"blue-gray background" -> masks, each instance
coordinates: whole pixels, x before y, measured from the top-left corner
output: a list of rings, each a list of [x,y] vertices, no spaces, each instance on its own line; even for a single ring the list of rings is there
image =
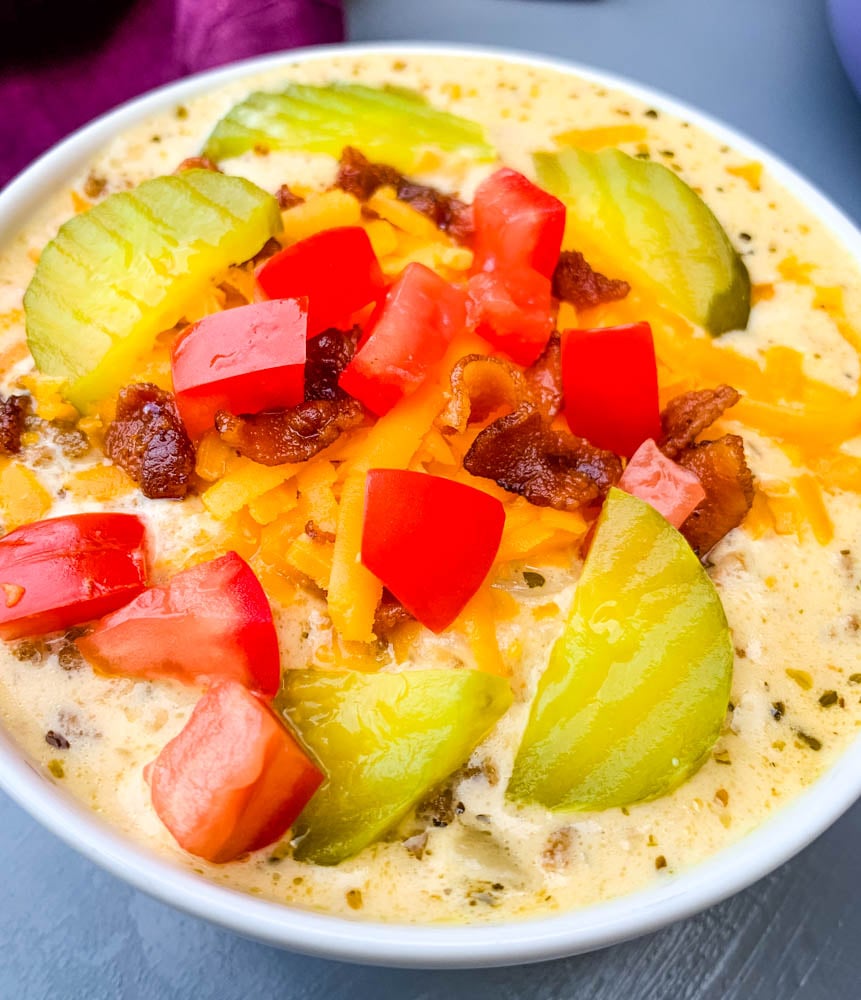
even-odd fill
[[[752,889],[699,916],[643,939],[596,954],[530,967],[469,972],[411,972],[352,967],[276,951],[187,917],[132,890],[75,854],[0,794],[0,848],[6,871],[0,882],[0,1000],[219,1000],[419,998],[594,998],[598,1000],[855,1000],[861,996],[861,806],[857,806],[810,848]],[[347,0],[351,39],[359,41],[386,39],[443,40],[498,45],[566,57],[625,75],[691,102],[761,141],[809,177],[861,224],[861,107],[839,65],[827,31],[824,0]]]

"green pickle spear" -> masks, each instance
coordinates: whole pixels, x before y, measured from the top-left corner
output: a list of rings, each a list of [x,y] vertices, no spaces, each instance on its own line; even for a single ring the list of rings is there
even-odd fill
[[[288,670],[276,705],[322,766],[327,778],[293,826],[292,834],[298,841],[295,852],[297,859],[325,865],[337,864],[378,839],[430,791],[464,763],[512,702],[508,681],[480,671],[463,669],[371,674],[347,671]]]
[[[282,226],[276,199],[249,181],[197,168],[176,176],[158,177],[141,183],[137,188],[112,195],[66,222],[44,250],[24,298],[28,345],[40,372],[66,380],[66,396],[80,409],[119,388],[131,372],[138,357],[150,348],[158,333],[173,326],[196,296],[230,265],[251,258]]]
[[[732,675],[733,652],[726,617],[714,586],[685,539],[647,503],[613,488],[602,512],[577,590],[570,618],[540,681],[506,794],[512,799],[539,803],[551,809],[600,810],[652,799],[670,792],[698,769],[709,753],[724,722]]]
[[[594,153],[568,147],[557,152],[539,152],[533,155],[539,183],[566,203],[569,221],[582,226],[587,238],[618,261],[623,273],[637,283],[652,289],[679,312],[714,335],[746,327],[749,318],[751,281],[744,263],[711,210],[676,173],[657,163],[636,159],[612,148]]]
[[[404,88],[377,88],[348,83],[332,83],[323,85],[290,84],[277,93],[256,92],[232,107],[217,124],[207,140],[203,153],[214,160],[232,157],[262,146],[272,150],[292,150],[338,156],[346,145],[355,146],[372,159],[386,163],[406,173],[415,170],[427,148],[455,153],[477,160],[493,160],[495,153],[479,124],[431,106],[421,94]]]

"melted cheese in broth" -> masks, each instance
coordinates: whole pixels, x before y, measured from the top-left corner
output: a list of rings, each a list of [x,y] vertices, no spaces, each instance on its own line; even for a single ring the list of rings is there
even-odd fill
[[[215,880],[280,902],[343,915],[402,922],[487,921],[547,914],[625,893],[705,859],[760,824],[825,770],[855,737],[861,718],[859,664],[861,633],[861,526],[857,496],[831,489],[824,495],[834,537],[823,545],[807,524],[788,534],[735,529],[712,553],[708,563],[732,629],[736,659],[730,711],[714,753],[697,774],[669,796],[620,811],[558,814],[506,802],[504,792],[533,691],[571,603],[580,564],[540,566],[546,584],[531,590],[516,573],[495,582],[516,599],[519,612],[499,625],[500,645],[512,670],[515,703],[449,791],[426,804],[383,841],[332,869],[300,864],[278,847],[223,866],[208,865],[180,851],[153,811],[141,770],[182,727],[200,692],[170,683],[141,682],[95,675],[65,639],[43,644],[24,641],[0,649],[0,717],[23,749],[105,819],[133,838]],[[734,351],[758,359],[772,345],[785,344],[804,354],[804,373],[850,394],[859,380],[858,358],[827,309],[816,308],[816,289],[787,275],[786,259],[815,264],[815,288],[841,289],[847,316],[861,315],[861,279],[857,266],[824,228],[769,177],[745,175],[743,158],[700,130],[620,93],[556,72],[465,57],[379,55],[311,61],[226,87],[119,136],[89,167],[111,193],[173,169],[180,160],[195,154],[217,118],[252,89],[291,79],[313,82],[350,79],[420,88],[434,103],[484,124],[506,163],[530,173],[530,151],[551,146],[553,136],[570,128],[638,125],[646,137],[620,146],[665,163],[698,189],[744,256],[755,286],[771,289],[756,302],[748,329],[722,338]],[[11,391],[33,363],[17,347],[23,340],[22,296],[40,249],[74,209],[70,192],[84,187],[84,174],[50,197],[25,230],[7,242],[0,258],[0,308],[6,363],[2,391]],[[217,544],[222,528],[193,496],[182,504],[147,500],[134,490],[108,505],[143,516],[154,542],[156,578],[182,567],[198,548]],[[321,662],[332,635],[323,601],[310,594],[288,607],[274,605],[286,668]],[[314,189],[331,183],[336,164],[325,157],[275,153],[244,156],[223,165],[273,191],[283,183]],[[71,472],[103,461],[95,452],[74,461],[47,440],[27,461],[55,500],[51,514],[100,509],[104,505],[64,489]],[[790,452],[727,419],[726,429],[744,435],[751,468],[760,482],[787,483],[802,474]],[[408,662],[397,665],[390,651],[381,653],[382,670],[449,665],[462,654],[447,637],[427,636],[414,645]],[[493,168],[452,159],[423,179],[470,198],[478,181]],[[49,730],[68,739],[68,750],[45,741]]]

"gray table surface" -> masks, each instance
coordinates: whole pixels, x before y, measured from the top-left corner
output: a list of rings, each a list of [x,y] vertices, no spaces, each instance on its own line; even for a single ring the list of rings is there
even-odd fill
[[[0,848],[7,874],[0,884],[0,1000],[185,1000],[232,1000],[236,998],[460,998],[583,998],[642,1000],[854,1000],[861,997],[861,804],[857,806],[805,852],[751,889],[699,916],[642,939],[595,954],[529,967],[468,972],[411,972],[355,967],[279,952],[181,914],[133,890],[86,861],[40,827],[5,797],[0,796]],[[861,224],[861,106],[841,70],[827,32],[824,0],[353,0],[348,0],[350,37],[355,40],[401,39],[458,41],[519,48],[573,59],[640,80],[700,107],[760,140],[805,174]]]

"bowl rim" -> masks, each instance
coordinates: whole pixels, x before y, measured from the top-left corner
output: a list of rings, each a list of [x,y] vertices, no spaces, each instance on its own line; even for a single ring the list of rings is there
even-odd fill
[[[551,916],[488,924],[403,925],[330,916],[254,897],[199,876],[131,841],[90,812],[66,790],[52,783],[0,728],[0,788],[49,830],[94,862],[139,889],[182,910],[259,941],[315,956],[367,964],[417,968],[472,968],[521,964],[574,955],[628,940],[699,912],[750,885],[795,855],[842,815],[861,794],[861,739],[857,739],[819,779],[754,830],[710,858],[629,895]],[[84,126],[37,159],[0,192],[0,230],[13,234],[38,206],[43,189],[54,190],[70,172],[81,169],[109,139],[151,115],[243,77],[322,58],[384,54],[430,55],[488,59],[561,72],[624,92],[700,126],[749,158],[762,161],[774,179],[804,203],[861,264],[861,233],[841,210],[780,158],[735,129],[658,90],[580,63],[506,48],[405,41],[317,46],[249,59],[170,83],[124,104]]]

